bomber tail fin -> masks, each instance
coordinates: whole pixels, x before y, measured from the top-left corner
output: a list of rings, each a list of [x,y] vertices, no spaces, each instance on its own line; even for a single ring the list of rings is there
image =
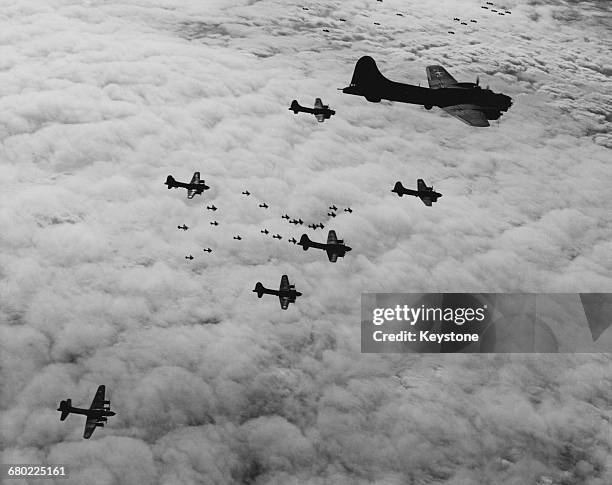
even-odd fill
[[[363,56],[357,61],[351,81],[350,85],[346,88],[342,89],[343,93],[350,94],[361,95],[365,96],[368,101],[375,102],[379,102],[380,98],[375,94],[380,88],[380,83],[386,81],[386,79],[379,70],[374,59],[369,56]]]
[[[58,409],[56,410],[61,411],[60,421],[64,421],[70,412],[71,403],[71,399],[67,399],[69,400],[62,400]]]
[[[308,250],[311,242],[309,238],[306,234],[303,234],[301,237],[299,243],[298,241],[298,245],[302,246],[304,251]]]
[[[170,175],[168,175],[168,176],[165,183],[168,187],[168,189],[170,189],[176,186],[174,177]]]
[[[292,102],[290,107],[289,110],[291,110],[295,113],[293,114],[298,114],[298,111],[299,113],[301,107],[297,101],[297,100],[294,99]]]
[[[258,298],[262,298],[262,297],[264,293],[264,289],[263,285],[259,282],[257,282],[254,290],[252,291],[257,293]]]
[[[399,197],[402,197],[405,190],[405,189],[402,184],[401,181],[397,181],[394,187],[391,191],[392,192],[397,193]]]

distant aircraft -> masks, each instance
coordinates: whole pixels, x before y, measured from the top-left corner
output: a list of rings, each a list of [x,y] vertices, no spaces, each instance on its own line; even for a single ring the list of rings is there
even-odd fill
[[[276,234],[272,236],[274,238],[279,240],[283,238],[282,237],[280,234]]]
[[[465,22],[461,22],[461,25],[469,25]]]
[[[306,227],[312,228],[310,229],[316,230],[318,226],[317,225],[313,223],[314,224],[310,224]]]
[[[482,9],[488,9],[488,7],[486,6],[481,6]]]
[[[167,179],[165,183],[168,189],[175,188],[183,188],[187,189],[187,198],[192,199],[196,195],[202,194],[204,190],[210,189],[210,187],[205,184],[203,180],[200,180],[200,172],[194,172],[191,182],[187,183],[176,181],[172,175],[168,175]]]
[[[329,32],[329,30],[325,28],[321,30],[324,32],[330,33]]]
[[[499,12],[495,9],[491,9],[490,11],[494,13],[495,13]]]
[[[403,14],[401,13],[396,13],[397,16],[402,16],[403,18]]]
[[[511,14],[511,11],[506,10],[505,13],[507,14]]]
[[[460,21],[460,19],[455,17],[453,20],[456,21]]]
[[[336,217],[336,214],[333,212],[328,212],[327,215],[331,217]]]
[[[190,254],[191,255],[185,256],[185,259],[192,260],[195,258]]]
[[[329,205],[329,209],[333,211],[337,211],[338,208],[334,205],[330,206]]]
[[[380,23],[378,22],[373,22],[374,25],[380,25]]]
[[[285,219],[289,220],[290,218],[290,216],[286,214],[282,216],[280,216],[284,219]]]
[[[242,240],[241,236],[239,235],[235,236],[232,238],[235,240]]]
[[[289,303],[295,303],[296,298],[303,294],[295,290],[295,285],[290,285],[287,275],[282,275],[279,290],[266,289],[259,281],[257,283],[253,292],[257,293],[258,297],[261,298],[265,294],[274,295],[279,297],[280,304],[282,309],[287,310]]]
[[[495,5],[491,2],[488,2],[487,0],[486,4],[489,5]]]
[[[351,247],[345,245],[343,240],[338,240],[334,230],[330,230],[328,234],[327,243],[325,244],[311,241],[306,234],[302,235],[298,245],[302,246],[303,250],[305,251],[312,247],[325,250],[326,251],[330,262],[336,262],[338,257],[344,257],[347,252],[351,251]]]
[[[259,231],[263,234],[267,234],[265,235],[269,234],[269,231],[267,229],[266,229]]]
[[[433,186],[429,187],[424,183],[423,179],[417,179],[417,190],[406,189],[399,180],[391,191],[398,194],[399,198],[405,195],[410,195],[415,196],[420,198],[426,206],[432,206],[432,202],[437,202],[437,199],[443,195],[433,190]]]
[[[502,12],[498,12],[498,15],[500,15],[504,16],[505,14]]]
[[[315,101],[314,108],[310,108],[301,106],[297,101],[298,100],[293,100],[289,109],[293,111],[295,115],[300,112],[309,113],[314,115],[318,122],[324,122],[325,119],[329,119],[331,116],[335,114],[335,111],[330,109],[328,105],[323,105],[321,98],[316,98]]]
[[[477,23],[477,21],[473,19],[471,20],[470,21],[470,22],[475,23]]]
[[[511,97],[502,94],[494,93],[488,88],[482,90],[477,79],[476,83],[463,82],[459,84],[442,66],[427,66],[427,72],[429,88],[400,83],[389,80],[380,73],[373,58],[366,56],[358,59],[350,85],[342,89],[343,93],[364,96],[369,102],[379,102],[383,99],[413,104],[423,105],[428,110],[435,106],[439,107],[470,126],[485,127],[490,126],[489,120],[499,119],[503,112],[507,111],[512,104]]]
[[[303,220],[299,219],[293,219],[289,221],[291,224],[298,225],[298,224],[301,225],[303,224]]]
[[[189,227],[184,224],[181,226],[177,226],[178,229],[185,231],[189,229]]]
[[[259,204],[260,209],[261,208],[265,208],[266,210],[269,206],[265,203],[261,203],[263,204]]]
[[[211,253],[212,251],[212,249],[208,247],[208,248],[203,249],[204,253],[205,252]]]
[[[216,226],[220,224],[216,221],[212,221],[211,223],[210,221],[210,224]]]
[[[454,36],[455,32],[453,31],[448,31],[448,34],[453,34]]]
[[[71,403],[71,399],[61,401],[57,411],[61,411],[60,421],[64,421],[70,413],[83,415],[87,416],[83,437],[86,439],[90,438],[96,427],[103,427],[109,416],[115,416],[115,412],[110,411],[110,401],[105,399],[105,385],[100,385],[91,404],[89,409],[72,407]]]
[[[250,192],[247,190],[246,190],[242,192],[242,195],[250,196]]]
[[[344,22],[346,21],[346,19],[340,18],[339,17],[339,21]]]
[[[218,209],[213,205],[209,206],[206,207],[207,210],[215,211]]]
[[[344,212],[352,213],[354,211],[349,207],[347,208],[346,209],[345,207]]]
[[[307,11],[308,10],[310,9],[306,7],[302,7],[302,9]]]
[[[298,243],[296,242],[298,241],[294,238],[292,238],[287,241],[294,244]]]
[[[315,224],[315,228],[318,227],[322,229],[325,227],[322,223],[317,223],[319,224]]]

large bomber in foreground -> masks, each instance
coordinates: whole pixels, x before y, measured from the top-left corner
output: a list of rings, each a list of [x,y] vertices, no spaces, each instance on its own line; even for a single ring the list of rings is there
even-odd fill
[[[383,76],[378,69],[373,57],[365,56],[358,60],[349,86],[342,89],[343,93],[364,96],[369,102],[379,102],[383,99],[393,101],[422,105],[428,110],[436,106],[469,125],[479,127],[491,126],[488,120],[496,120],[513,105],[511,98],[503,94],[495,93],[488,88],[484,89],[479,86],[479,82],[473,83],[466,82],[458,83],[442,66],[427,66],[427,74],[430,88],[411,85],[392,81]]]

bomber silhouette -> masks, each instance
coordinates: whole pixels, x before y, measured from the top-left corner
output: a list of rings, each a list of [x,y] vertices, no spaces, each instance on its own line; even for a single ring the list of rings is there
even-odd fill
[[[104,427],[104,423],[107,422],[107,417],[114,416],[116,413],[110,410],[110,401],[105,399],[105,385],[100,385],[90,406],[88,409],[72,407],[71,403],[71,399],[62,400],[57,410],[61,412],[60,420],[63,422],[70,413],[84,415],[87,417],[83,436],[86,440],[90,438],[96,427]]]
[[[218,208],[213,205],[210,206],[207,206],[206,208],[207,210],[216,211],[217,209]]]
[[[189,227],[184,224],[181,226],[177,226],[178,229],[181,230],[185,231],[189,229]]]
[[[265,208],[266,210],[269,206],[265,203],[261,204],[259,204],[260,209],[261,208]]]
[[[276,234],[272,236],[274,238],[279,240],[283,238],[282,237],[280,234]]]
[[[289,303],[295,303],[296,298],[303,294],[295,290],[295,285],[291,285],[287,275],[282,275],[279,290],[274,290],[266,288],[258,281],[253,292],[257,293],[259,299],[265,294],[274,295],[279,297],[281,309],[287,310]]]
[[[247,190],[246,190],[242,192],[242,195],[250,196],[250,192]]]
[[[242,240],[241,236],[239,235],[235,236],[232,238],[235,240]]]
[[[433,190],[433,186],[430,187],[426,185],[423,179],[417,179],[417,190],[406,189],[399,180],[391,191],[397,194],[400,198],[404,195],[410,195],[415,196],[420,198],[426,206],[431,206],[433,202],[437,202],[437,199],[443,195]]]
[[[220,224],[216,221],[212,221],[211,223],[210,221],[210,225],[216,226]]]
[[[206,248],[202,250],[205,252],[211,253],[212,251],[212,249],[210,248]]]
[[[263,234],[267,234],[265,235],[269,234],[269,231],[267,229],[266,229],[259,231]]]
[[[183,188],[187,189],[187,198],[192,199],[195,195],[202,194],[204,190],[210,189],[210,187],[205,184],[203,180],[200,180],[200,172],[194,172],[191,182],[187,183],[176,181],[172,175],[168,175],[167,179],[165,183],[168,189],[175,188]]]
[[[330,262],[335,263],[338,257],[344,257],[346,253],[352,250],[352,248],[344,244],[344,240],[338,240],[334,230],[330,230],[328,234],[327,243],[320,243],[312,241],[309,238],[306,234],[302,235],[298,245],[302,246],[303,250],[305,251],[311,248],[321,249],[327,252],[328,258]]]
[[[300,112],[309,113],[314,115],[318,122],[323,122],[330,117],[335,114],[335,111],[330,109],[328,105],[323,105],[321,98],[316,98],[315,101],[314,108],[303,107],[299,104],[297,100],[293,100],[290,105],[289,110],[293,111],[296,115]]]
[[[422,105],[428,110],[436,106],[469,125],[479,127],[491,126],[488,120],[495,120],[500,118],[503,112],[507,111],[512,104],[511,98],[503,94],[495,93],[487,88],[482,90],[477,79],[476,83],[463,82],[459,83],[442,67],[433,65],[427,67],[427,73],[429,88],[391,81],[381,74],[373,58],[366,55],[358,60],[349,86],[342,89],[342,93],[363,96],[370,102],[379,102],[383,99],[413,104]]]
[[[191,255],[185,256],[185,259],[192,260],[195,258],[190,254]]]

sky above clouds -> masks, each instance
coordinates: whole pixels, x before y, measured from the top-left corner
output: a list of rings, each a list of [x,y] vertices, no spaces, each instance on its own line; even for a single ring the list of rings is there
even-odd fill
[[[510,1],[502,5],[513,13],[502,17],[481,8],[478,1],[376,1],[290,3],[275,1],[46,1],[0,2],[0,445],[5,463],[79,463],[68,483],[109,484],[471,484],[497,481],[520,485],[542,482],[600,485],[612,482],[610,417],[612,362],[607,354],[547,355],[369,355],[360,353],[360,297],[362,292],[612,292],[611,21],[607,2]],[[488,129],[472,128],[438,110],[385,102],[374,104],[336,90],[349,84],[358,57],[372,55],[384,75],[393,80],[426,86],[425,66],[440,63],[459,81],[475,81],[512,97],[513,107]],[[60,423],[56,407],[62,398],[85,407],[103,382],[117,414],[88,441],[82,441],[84,418],[72,416]],[[321,242],[331,227],[354,250],[334,265],[316,249],[305,252],[286,241],[307,231],[280,218],[284,214],[327,225],[308,236]],[[274,297],[255,298],[254,283],[276,288],[283,273],[304,295],[284,313]],[[420,177],[444,195],[433,207],[389,192],[397,180],[412,188]],[[287,110],[292,98],[309,107],[317,96],[337,112],[325,124]],[[183,190],[165,190],[166,175],[188,181],[196,170],[212,189],[188,201]],[[465,27],[452,20],[454,16],[478,21]],[[340,208],[333,222],[326,215],[330,204]]]

